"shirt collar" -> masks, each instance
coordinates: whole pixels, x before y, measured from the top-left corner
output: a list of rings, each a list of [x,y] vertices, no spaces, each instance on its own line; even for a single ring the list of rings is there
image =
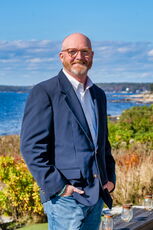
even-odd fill
[[[79,88],[83,88],[84,90],[84,86],[83,83],[81,83],[69,74],[67,72],[63,67],[63,72],[68,79],[71,83],[73,87],[75,90],[76,92]],[[90,89],[88,88],[92,87],[93,83],[89,77],[87,77],[87,81],[85,90]]]

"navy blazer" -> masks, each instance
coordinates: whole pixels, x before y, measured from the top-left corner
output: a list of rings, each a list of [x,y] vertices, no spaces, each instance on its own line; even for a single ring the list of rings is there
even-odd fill
[[[21,151],[30,171],[39,185],[42,202],[46,202],[58,193],[63,188],[65,184],[71,184],[85,191],[85,192],[82,196],[74,191],[73,196],[78,202],[88,206],[95,204],[101,195],[108,208],[112,208],[112,199],[107,189],[103,190],[101,186],[111,180],[115,185],[115,163],[111,154],[111,150],[108,138],[107,122],[106,103],[106,97],[104,91],[94,84],[90,89],[91,94],[95,107],[98,126],[97,141],[97,145],[95,148],[92,138],[82,107],[71,84],[62,71],[60,73],[55,77],[36,85],[32,90],[28,98],[23,119],[21,134]]]

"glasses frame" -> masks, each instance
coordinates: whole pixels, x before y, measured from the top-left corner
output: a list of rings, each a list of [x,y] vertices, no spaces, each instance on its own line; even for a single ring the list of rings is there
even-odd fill
[[[70,57],[73,58],[77,56],[79,51],[80,53],[81,51],[81,54],[85,57],[90,57],[93,52],[91,48],[75,49],[77,48],[69,48],[61,51],[62,52],[67,52]],[[70,51],[73,51],[74,50],[77,52],[75,54],[71,54]],[[87,51],[90,53],[88,54],[84,54],[83,51]]]

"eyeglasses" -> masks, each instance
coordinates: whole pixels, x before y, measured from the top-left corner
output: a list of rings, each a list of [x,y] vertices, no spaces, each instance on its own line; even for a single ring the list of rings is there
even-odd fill
[[[85,57],[89,57],[91,55],[92,51],[90,48],[78,49],[73,48],[69,48],[69,49],[62,50],[61,52],[67,52],[70,57],[72,57],[72,58],[77,56],[78,52],[80,51],[83,56]]]

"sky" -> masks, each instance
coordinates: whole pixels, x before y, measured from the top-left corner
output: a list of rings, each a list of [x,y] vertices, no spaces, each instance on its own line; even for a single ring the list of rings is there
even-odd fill
[[[93,67],[89,72],[89,75],[94,82],[153,82],[153,4],[153,0],[76,0],[78,1],[63,0],[0,0],[0,85],[32,85],[56,75],[62,67],[60,62],[58,56],[63,38],[71,33],[80,32],[86,35],[91,39],[94,52],[95,52]]]

